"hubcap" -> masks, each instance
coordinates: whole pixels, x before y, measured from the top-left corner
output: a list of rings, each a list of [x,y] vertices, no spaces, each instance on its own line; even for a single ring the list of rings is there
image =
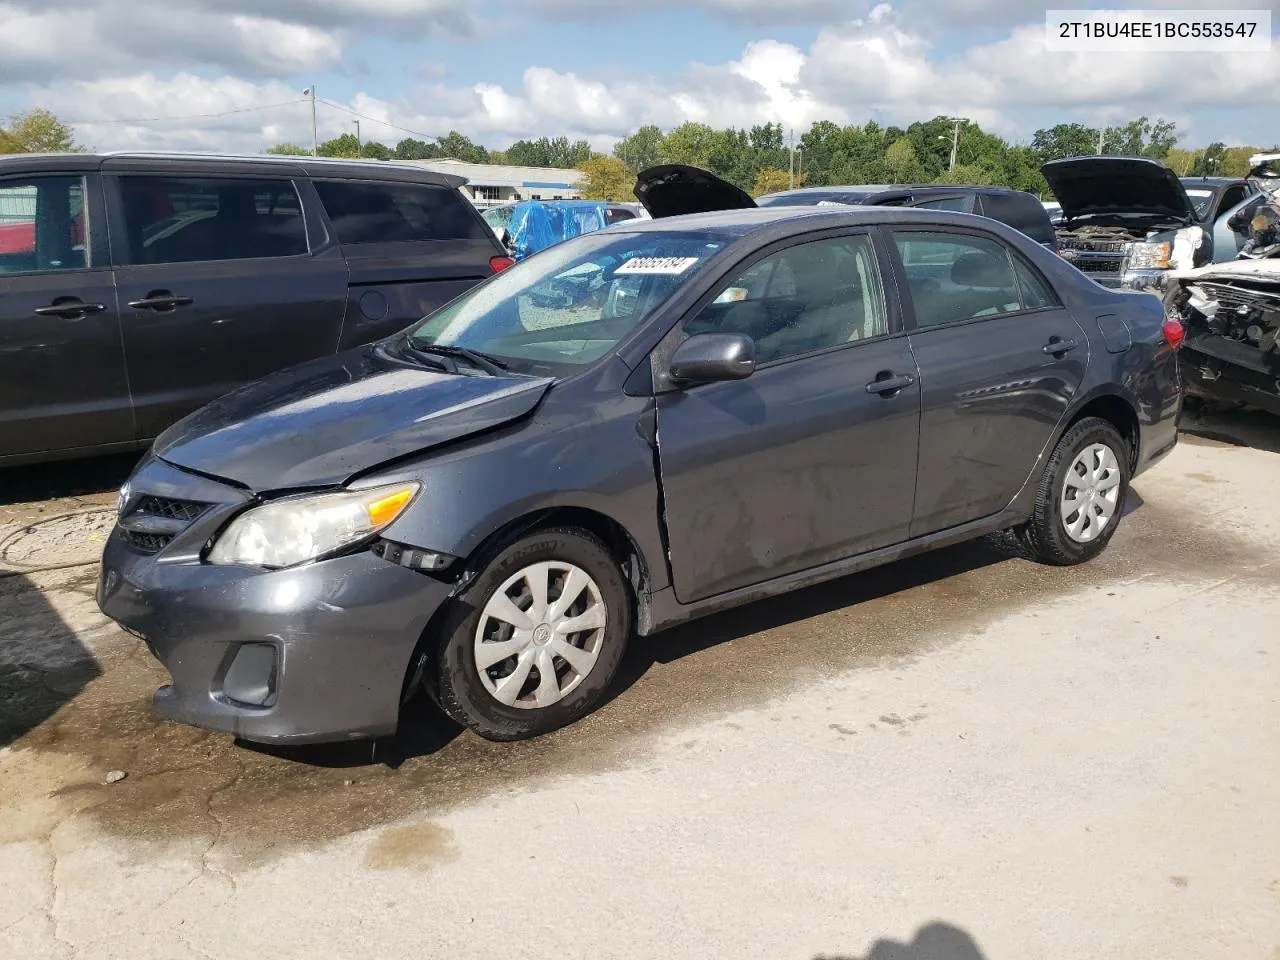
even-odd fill
[[[584,570],[568,562],[550,561],[528,565],[506,580],[492,595],[483,608],[474,639],[475,662],[482,682],[491,696],[503,705],[525,709],[545,708],[561,700],[580,684],[596,663],[604,638],[608,612],[596,583]]]
[[[1060,498],[1060,512],[1064,528],[1068,536],[1077,543],[1088,543],[1100,536],[1114,518],[1118,505],[1121,480],[1121,471],[1115,454],[1109,446],[1096,442],[1080,452],[1067,472]]]

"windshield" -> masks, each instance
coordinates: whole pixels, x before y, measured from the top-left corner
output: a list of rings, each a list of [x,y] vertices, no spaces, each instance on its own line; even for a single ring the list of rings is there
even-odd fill
[[[801,193],[785,193],[772,196],[761,197],[756,201],[757,205],[762,207],[777,206],[796,206],[849,205],[859,203],[871,194],[853,193],[843,194]]]
[[[610,230],[566,240],[508,269],[466,293],[420,323],[409,334],[409,345],[421,349],[433,346],[461,347],[497,358],[515,373],[567,375],[599,359],[645,320],[725,246],[723,238],[697,233],[626,233]]]
[[[1201,189],[1187,189],[1186,193],[1191,201],[1197,218],[1202,219],[1209,213],[1214,195],[1213,191]]]

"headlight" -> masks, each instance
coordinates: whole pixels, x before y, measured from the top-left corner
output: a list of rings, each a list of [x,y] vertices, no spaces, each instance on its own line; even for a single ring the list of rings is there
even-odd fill
[[[1135,242],[1130,244],[1127,253],[1126,270],[1140,270],[1163,269],[1168,267],[1172,245],[1168,243]]]
[[[117,518],[122,518],[127,507],[131,496],[131,482],[126,482],[119,490],[116,503]]]
[[[387,526],[400,515],[417,494],[420,484],[411,483],[361,490],[284,499],[253,508],[238,516],[218,538],[208,556],[210,563],[243,564],[274,568],[291,566],[321,557],[364,540]]]

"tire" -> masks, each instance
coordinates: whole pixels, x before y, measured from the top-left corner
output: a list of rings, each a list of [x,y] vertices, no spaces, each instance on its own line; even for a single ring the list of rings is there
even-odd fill
[[[422,682],[445,714],[488,740],[509,741],[531,738],[570,724],[590,712],[605,695],[617,673],[632,627],[631,592],[616,562],[600,539],[581,529],[556,528],[526,536],[501,551],[450,608],[442,624],[439,641]],[[555,673],[558,699],[551,700],[539,667],[549,655]],[[543,615],[535,619],[524,612],[534,612],[536,582],[545,582],[547,603]],[[494,648],[489,657],[511,650],[511,656],[479,668],[477,646]],[[561,614],[556,605],[573,575],[576,591],[572,602]],[[556,628],[580,624],[589,628],[565,634]],[[573,664],[560,652],[574,646]],[[516,610],[497,598],[501,591]],[[494,615],[495,610],[512,618],[508,621]],[[522,615],[522,626],[515,625],[516,615]]]
[[[1067,566],[1089,561],[1103,551],[1118,527],[1129,485],[1130,455],[1129,446],[1112,424],[1100,418],[1085,418],[1069,428],[1054,448],[1039,483],[1032,516],[1013,532],[1034,560],[1048,565]],[[1079,476],[1081,457],[1096,468],[1104,466],[1098,454],[1102,448],[1109,450],[1112,461],[1106,473]],[[1064,504],[1069,493],[1085,505],[1082,510],[1064,513]],[[1081,483],[1068,488],[1068,480],[1074,470]],[[1098,492],[1090,502],[1089,491],[1096,481]],[[1103,519],[1108,506],[1112,512]],[[1069,527],[1080,531],[1073,535]],[[1114,503],[1110,498],[1114,489]]]

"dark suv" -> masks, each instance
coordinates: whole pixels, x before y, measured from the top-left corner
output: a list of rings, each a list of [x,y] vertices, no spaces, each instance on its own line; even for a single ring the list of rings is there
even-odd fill
[[[70,154],[0,157],[0,465],[144,448],[162,429],[221,394],[276,370],[388,336],[431,312],[511,262],[492,232],[457,188],[466,181],[404,164],[298,158]]]
[[[1047,211],[1041,201],[1031,194],[1002,187],[954,185],[865,185],[861,186],[828,186],[796,189],[762,196],[755,201],[761,207],[792,205],[834,205],[903,206],[977,214],[1006,223],[1052,250],[1058,250],[1058,241]]]

